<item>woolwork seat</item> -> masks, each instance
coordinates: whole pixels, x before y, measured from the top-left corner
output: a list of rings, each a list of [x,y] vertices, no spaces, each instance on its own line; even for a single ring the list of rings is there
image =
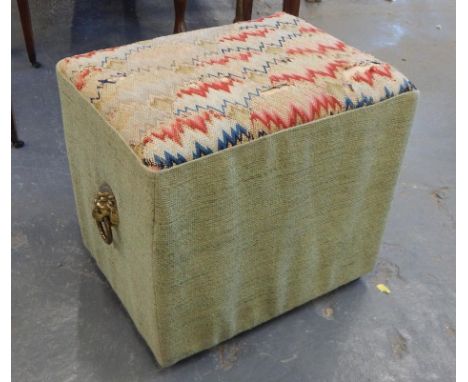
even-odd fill
[[[166,366],[253,327],[369,272],[374,264],[415,107],[418,93],[412,83],[394,67],[354,48],[301,19],[283,12],[252,21],[195,31],[77,55],[61,60],[57,65],[66,141],[82,235],[88,248],[162,366]],[[97,197],[102,203],[92,208],[97,191],[108,192]]]

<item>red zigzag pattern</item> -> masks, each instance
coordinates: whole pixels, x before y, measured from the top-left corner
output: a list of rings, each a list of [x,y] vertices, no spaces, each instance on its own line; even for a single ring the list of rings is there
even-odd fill
[[[196,85],[180,90],[176,93],[178,97],[182,97],[185,95],[198,95],[205,98],[210,89],[222,91],[230,93],[230,90],[234,83],[242,83],[241,80],[230,78],[226,78],[228,79],[223,79],[219,81],[209,82],[202,82]]]
[[[358,82],[365,82],[371,86],[373,86],[375,76],[378,75],[383,76],[388,78],[392,78],[391,67],[389,64],[385,64],[380,66],[373,65],[362,73],[356,73],[353,77],[354,80]]]
[[[199,64],[196,66],[213,65],[217,64],[221,65],[225,65],[232,61],[236,61],[238,60],[246,62],[248,62],[251,57],[253,56],[252,52],[248,52],[244,53],[241,53],[237,55],[225,55],[219,58],[214,58],[207,60],[203,61]]]
[[[313,53],[323,54],[327,52],[328,51],[343,51],[346,49],[346,45],[341,41],[337,41],[335,45],[330,45],[318,44],[316,49],[306,48],[293,48],[287,49],[287,53],[290,54],[294,55],[298,54],[303,55]]]
[[[334,97],[330,95],[322,95],[311,100],[308,109],[302,108],[294,104],[290,104],[290,109],[288,113],[287,120],[282,117],[281,114],[275,111],[267,111],[253,112],[250,118],[252,122],[258,121],[270,130],[272,129],[272,124],[282,129],[284,129],[304,123],[312,121],[320,117],[322,109],[328,112],[331,110],[336,111],[343,109],[341,103]]]
[[[146,144],[156,139],[163,141],[167,139],[172,140],[181,146],[181,138],[186,128],[202,132],[202,133],[207,134],[208,130],[208,125],[212,120],[213,117],[220,118],[220,116],[210,111],[211,112],[203,111],[200,115],[196,115],[190,118],[176,118],[176,120],[169,125],[171,126],[164,127],[159,131],[151,133],[151,136],[146,137],[143,139],[143,143]]]
[[[283,81],[302,81],[315,82],[316,77],[325,77],[336,78],[336,73],[339,69],[344,67],[348,65],[348,62],[344,60],[336,60],[326,65],[325,70],[316,70],[308,68],[305,75],[294,73],[285,73],[274,75],[269,76],[271,83]]]
[[[238,41],[245,42],[248,38],[252,36],[259,37],[263,37],[267,36],[265,35],[275,30],[273,30],[265,28],[261,29],[252,31],[247,31],[232,35],[225,36],[219,39],[220,42],[233,41]]]

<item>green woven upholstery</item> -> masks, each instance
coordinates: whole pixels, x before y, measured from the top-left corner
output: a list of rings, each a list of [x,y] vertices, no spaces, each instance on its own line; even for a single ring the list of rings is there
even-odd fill
[[[293,126],[269,132],[172,166],[155,167],[157,160],[150,163],[141,159],[146,158],[110,119],[109,114],[96,106],[59,64],[57,71],[69,161],[83,241],[120,299],[161,366],[168,366],[188,356],[217,344],[349,282],[372,270],[375,260],[419,93],[409,84],[401,91],[346,110],[340,100],[340,112],[326,113],[304,123],[298,118]],[[109,184],[116,198],[120,223],[113,229],[113,242],[109,246],[101,238],[92,215],[93,199],[102,184]],[[391,78],[379,76],[382,87],[397,89]],[[252,120],[251,132],[256,130],[256,120]],[[164,149],[177,147],[171,142]],[[255,81],[251,76],[242,81]],[[207,52],[216,48],[209,44]]]

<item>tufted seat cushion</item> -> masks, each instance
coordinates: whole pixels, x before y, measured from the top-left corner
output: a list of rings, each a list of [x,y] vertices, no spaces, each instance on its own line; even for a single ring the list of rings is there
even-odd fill
[[[63,59],[58,65],[59,70],[111,125],[147,167],[156,171],[199,158],[236,145],[247,143],[265,135],[349,110],[374,104],[414,88],[411,82],[392,66],[354,48],[299,18],[283,13],[277,13],[272,16],[241,23],[149,40],[115,48],[99,50]]]

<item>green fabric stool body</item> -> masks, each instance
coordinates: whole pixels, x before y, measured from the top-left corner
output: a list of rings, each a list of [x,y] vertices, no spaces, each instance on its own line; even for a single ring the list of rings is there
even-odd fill
[[[122,47],[83,54],[62,60],[57,66],[67,148],[82,236],[85,244],[161,365],[166,366],[232,337],[357,278],[373,269],[418,96],[412,84],[392,67],[337,40],[300,19],[281,13],[260,20],[155,39]],[[102,239],[110,234],[102,224],[97,228],[94,199],[103,185],[114,194],[118,219],[113,226],[111,244]]]

